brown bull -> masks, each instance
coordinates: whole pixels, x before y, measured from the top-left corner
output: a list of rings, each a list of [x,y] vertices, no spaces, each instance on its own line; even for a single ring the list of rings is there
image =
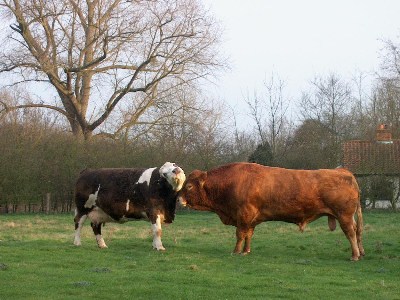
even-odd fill
[[[302,232],[307,224],[323,216],[328,216],[328,223],[331,230],[335,230],[337,219],[353,250],[351,259],[355,261],[365,254],[362,244],[362,236],[363,222],[359,196],[359,187],[352,173],[344,169],[302,170],[294,170],[263,166],[252,163],[233,163],[216,168],[207,172],[196,170],[190,174],[178,195],[178,199],[183,206],[187,205],[193,209],[216,212],[224,224],[236,226],[237,241],[234,253],[242,253],[242,245],[245,240],[243,254],[249,253],[251,240],[256,225],[266,221],[283,221],[297,224]],[[353,217],[357,213],[357,223]]]

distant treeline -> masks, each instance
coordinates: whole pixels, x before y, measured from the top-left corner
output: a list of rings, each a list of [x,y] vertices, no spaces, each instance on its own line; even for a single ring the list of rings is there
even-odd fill
[[[206,161],[204,156],[187,149],[175,149],[178,145],[174,142],[162,141],[155,141],[151,143],[142,142],[126,142],[109,139],[93,139],[89,141],[79,141],[69,133],[47,127],[42,124],[34,124],[2,123],[0,127],[0,212],[33,212],[50,210],[51,211],[70,211],[73,207],[73,195],[75,182],[80,172],[86,168],[121,167],[151,167],[160,166],[166,161],[176,162],[188,172],[195,167],[204,168],[226,162],[234,157],[222,155],[218,158],[214,152]],[[197,149],[198,152],[205,149]],[[47,203],[50,197],[50,204]]]
[[[249,102],[256,126],[251,132],[239,130],[231,120],[220,119],[221,111],[209,110],[193,110],[182,115],[172,114],[161,122],[155,122],[145,125],[138,123],[117,134],[109,135],[97,135],[85,140],[74,135],[59,117],[43,110],[26,108],[15,110],[4,104],[15,100],[7,94],[0,94],[3,109],[0,114],[0,212],[69,211],[73,208],[74,184],[80,172],[86,168],[123,167],[157,167],[168,161],[178,163],[188,175],[193,169],[207,170],[219,165],[235,161],[251,161],[266,165],[298,169],[334,168],[340,165],[343,156],[342,145],[345,140],[374,140],[377,124],[385,123],[390,125],[393,140],[400,138],[400,91],[393,80],[385,80],[377,88],[368,102],[359,101],[348,93],[347,86],[335,74],[315,82],[318,88],[314,93],[302,99],[303,117],[295,124],[287,119],[284,110],[277,116],[274,111],[259,116],[260,111],[268,111],[267,103]],[[395,189],[389,179],[376,177],[361,183],[363,204],[368,197],[373,207],[375,199],[391,199]],[[342,90],[344,97],[337,99],[337,90]],[[277,107],[283,107],[278,100]]]

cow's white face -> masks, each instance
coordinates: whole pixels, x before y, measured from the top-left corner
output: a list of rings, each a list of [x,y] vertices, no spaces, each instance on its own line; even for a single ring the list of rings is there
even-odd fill
[[[179,191],[182,187],[185,181],[186,177],[184,171],[178,166],[174,163],[166,162],[160,169],[160,176],[164,177],[167,181],[172,187],[174,191]]]

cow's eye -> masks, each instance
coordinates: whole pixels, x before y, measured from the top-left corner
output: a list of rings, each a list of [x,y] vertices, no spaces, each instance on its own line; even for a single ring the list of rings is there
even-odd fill
[[[192,184],[188,184],[187,187],[186,187],[188,191],[192,189],[193,187],[193,185]]]

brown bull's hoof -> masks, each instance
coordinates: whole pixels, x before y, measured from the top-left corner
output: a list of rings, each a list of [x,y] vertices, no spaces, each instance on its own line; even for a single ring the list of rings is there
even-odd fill
[[[358,261],[359,259],[359,257],[351,257],[351,259],[349,260],[354,261]]]

